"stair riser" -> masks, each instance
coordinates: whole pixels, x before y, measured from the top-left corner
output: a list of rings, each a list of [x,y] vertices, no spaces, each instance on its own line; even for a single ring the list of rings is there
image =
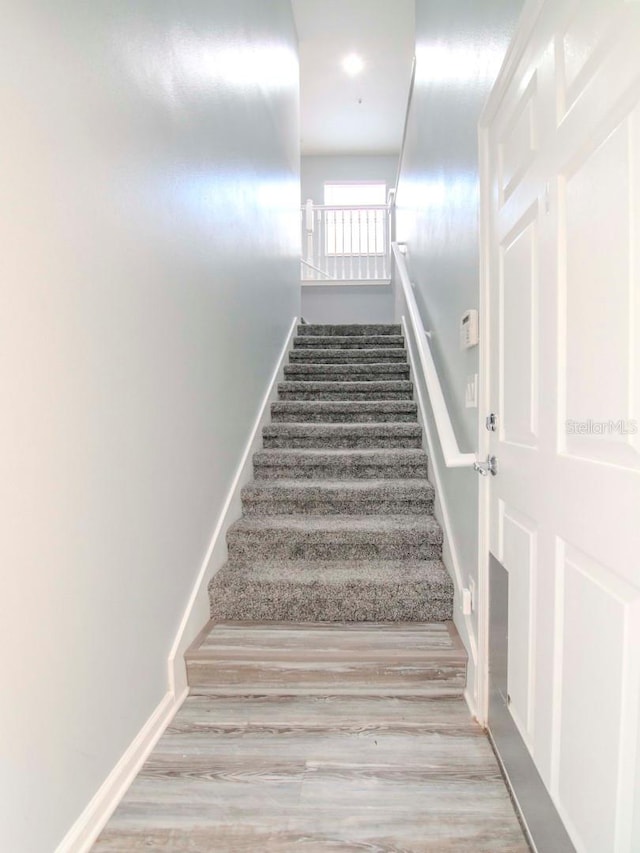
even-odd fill
[[[386,500],[372,501],[360,500],[353,498],[342,499],[338,498],[324,500],[299,498],[297,499],[271,500],[255,500],[243,499],[243,513],[248,516],[273,516],[289,514],[322,515],[428,515],[433,513],[433,499]]]
[[[458,664],[433,663],[430,667],[429,662],[409,666],[371,663],[348,667],[342,662],[336,664],[335,671],[331,676],[329,665],[305,668],[301,665],[275,664],[258,668],[252,660],[244,666],[237,662],[191,660],[188,666],[188,679],[193,695],[205,695],[208,688],[217,692],[223,687],[236,688],[251,684],[251,689],[277,690],[287,693],[294,690],[312,694],[316,689],[324,695],[329,691],[333,695],[370,690],[370,685],[374,683],[376,695],[381,695],[385,690],[394,695],[405,695],[413,690],[421,695],[432,695],[440,698],[461,694],[465,687],[465,668]]]
[[[439,595],[419,584],[402,584],[391,592],[377,583],[347,582],[341,587],[338,595],[335,587],[323,584],[321,579],[315,585],[291,583],[247,582],[245,577],[241,586],[230,585],[222,588],[211,583],[211,617],[217,620],[293,621],[298,622],[442,622],[452,619],[453,594]],[[464,665],[458,665],[451,673],[457,684],[464,675]]]
[[[349,414],[337,413],[308,412],[310,413],[278,411],[272,413],[271,423],[379,423],[383,422],[394,423],[417,423],[417,413],[403,413],[365,412]]]
[[[253,482],[243,488],[241,497],[245,515],[276,515],[299,514],[322,515],[425,515],[432,514],[434,495],[433,487],[427,482],[418,480],[376,482],[364,481],[339,483],[327,481],[316,482],[299,480],[292,482]]]
[[[294,351],[324,349],[349,349],[354,350],[376,348],[404,348],[404,338],[400,336],[348,336],[342,337],[334,336],[328,337],[314,336],[294,337],[293,342]]]
[[[398,388],[397,390],[389,388],[371,389],[362,388],[360,383],[352,383],[356,387],[350,388],[344,387],[350,383],[344,383],[342,388],[330,389],[324,389],[315,387],[318,383],[311,383],[298,382],[279,385],[278,393],[280,400],[339,401],[401,400],[412,400],[413,393],[411,389]]]
[[[409,381],[409,367],[405,365],[357,365],[353,364],[343,369],[343,365],[296,365],[286,366],[284,370],[285,380],[296,382],[368,382]]]
[[[297,326],[297,335],[301,337],[312,336],[359,336],[384,336],[388,335],[401,336],[401,326],[396,324],[392,325],[384,324],[361,324],[327,325],[308,324]]]
[[[349,402],[337,403],[333,405],[317,406],[312,402],[284,402],[272,404],[271,413],[271,423],[278,423],[417,423],[417,408],[413,402],[399,401],[395,404],[389,404],[381,402],[371,405],[361,402],[357,403]]]
[[[441,555],[441,543],[431,541],[428,534],[415,531],[385,532],[351,530],[339,534],[334,532],[294,530],[288,531],[275,530],[269,531],[238,531],[230,530],[227,537],[229,559],[243,564],[257,559],[316,560],[385,559],[439,559]]]
[[[421,428],[416,424],[406,424],[391,423],[387,424],[365,424],[359,425],[339,424],[333,425],[321,424],[317,425],[307,424],[268,425],[263,428],[263,438],[282,438],[286,437],[307,439],[314,438],[333,438],[337,436],[372,439],[377,438],[383,439],[392,437],[417,439],[421,438]]]
[[[419,449],[422,445],[421,437],[381,436],[369,436],[338,435],[334,436],[264,436],[264,449]]]
[[[352,363],[356,364],[369,363],[407,363],[407,354],[405,349],[386,348],[376,348],[366,349],[319,349],[315,351],[311,349],[300,349],[292,351],[289,358],[290,364],[329,364],[333,363],[340,364]]]
[[[358,479],[426,479],[428,475],[427,462],[422,463],[403,465],[399,464],[385,465],[372,463],[354,464],[348,467],[339,461],[333,464],[306,465],[302,467],[296,464],[288,465],[265,465],[254,462],[254,474],[256,480],[271,479],[335,479],[339,480]]]

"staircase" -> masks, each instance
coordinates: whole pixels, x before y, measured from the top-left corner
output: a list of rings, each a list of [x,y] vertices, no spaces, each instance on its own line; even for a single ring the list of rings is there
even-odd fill
[[[242,492],[243,517],[228,530],[228,562],[210,583],[211,617],[216,620],[296,622],[438,622],[452,619],[453,585],[441,561],[442,533],[432,514],[434,494],[427,477],[427,463],[400,326],[357,325],[335,326],[299,325],[277,402],[272,405],[272,423],[263,430],[264,449],[254,455],[254,479]]]
[[[434,500],[399,326],[300,326],[264,439],[264,449],[254,457],[255,480],[242,491],[244,516],[228,531],[229,560],[210,585],[212,618],[185,656],[190,693],[96,843],[94,853],[146,850],[199,851],[401,850],[488,853],[525,853],[528,849],[488,740],[464,703],[467,655],[451,621],[453,586],[441,562],[441,532],[432,514]]]

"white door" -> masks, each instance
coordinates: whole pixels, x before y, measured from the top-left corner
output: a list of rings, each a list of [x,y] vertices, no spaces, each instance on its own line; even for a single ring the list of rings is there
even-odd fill
[[[487,231],[490,331],[490,408],[498,417],[490,442],[500,470],[490,485],[490,550],[509,572],[509,650],[508,683],[511,713],[578,850],[599,853],[640,851],[640,317],[640,3],[617,0],[548,0],[527,5],[529,37],[522,40],[513,77],[503,75],[486,113],[486,151],[490,189]]]

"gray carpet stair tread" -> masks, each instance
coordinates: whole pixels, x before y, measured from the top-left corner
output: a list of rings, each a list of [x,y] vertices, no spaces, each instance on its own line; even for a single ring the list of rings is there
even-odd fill
[[[411,478],[427,478],[428,470],[428,459],[423,449],[393,449],[353,449],[345,450],[285,449],[263,450],[254,454],[253,462],[256,479],[263,479],[271,477],[296,479],[320,477],[329,479],[380,478],[388,479]]]
[[[271,407],[272,422],[345,422],[417,422],[417,404],[411,400],[376,400],[372,401],[362,400],[328,401],[304,400],[302,401],[282,401],[274,402]]]
[[[278,383],[278,394],[281,399],[291,398],[306,399],[376,399],[412,399],[413,393],[413,383],[405,380],[373,381],[303,381],[286,381]]]
[[[308,479],[283,479],[256,479],[242,489],[242,504],[245,515],[318,514],[371,515],[381,514],[390,515],[402,513],[411,514],[432,514],[434,502],[434,489],[427,480],[411,479],[394,480],[377,478],[352,480]]]
[[[300,337],[294,337],[293,342],[294,352],[301,349],[308,350],[313,350],[317,348],[346,348],[350,349],[390,347],[395,348],[404,347],[404,337],[400,335],[348,335],[344,336],[334,335],[323,336],[319,335],[309,335]]]
[[[297,331],[298,336],[348,336],[387,335],[393,335],[397,336],[401,335],[401,326],[398,324],[356,324],[330,325],[309,324],[298,326]]]
[[[442,532],[439,524],[433,516],[418,517],[407,515],[373,516],[351,516],[347,517],[283,515],[265,517],[257,516],[243,517],[232,524],[228,531],[230,536],[243,532],[262,533],[280,531],[303,532],[307,534],[328,534],[360,537],[365,534],[384,533],[390,535],[401,532],[405,533],[409,536],[416,533],[427,536],[431,542],[442,542]]]
[[[409,378],[409,364],[395,363],[359,363],[337,364],[313,363],[300,363],[285,365],[284,370],[285,378],[298,379],[313,378],[324,381],[332,381],[333,377],[348,377],[347,381],[353,380],[357,381],[359,377],[370,378],[374,381],[381,379],[384,381],[387,375],[391,375],[395,378]]]
[[[236,577],[248,580],[281,578],[306,584],[328,582],[336,583],[363,580],[380,583],[398,584],[407,581],[416,581],[429,584],[437,593],[438,589],[443,597],[453,593],[453,582],[444,564],[438,560],[347,560],[343,561],[325,560],[259,560],[250,564],[239,564],[227,563],[215,577],[220,585]]]
[[[372,347],[366,348],[302,348],[291,350],[289,357],[290,363],[364,363],[377,363],[392,362],[406,363],[407,357],[407,349],[395,347]]]
[[[271,424],[263,427],[263,435],[267,436],[274,435],[306,435],[327,436],[344,434],[353,435],[377,435],[422,436],[422,427],[416,423],[404,423],[400,422],[390,423],[368,422],[370,423],[338,423],[326,424],[322,423],[308,424],[303,423],[289,424]]]
[[[308,447],[313,448],[364,448],[393,447],[420,448],[422,444],[422,429],[418,423],[344,423],[335,424],[300,423],[296,424],[271,424],[263,428],[264,448]]]
[[[366,497],[371,500],[383,500],[400,496],[408,500],[433,499],[434,491],[432,484],[427,480],[388,479],[379,481],[358,479],[350,480],[341,480],[303,481],[293,479],[291,480],[263,481],[253,481],[242,488],[242,497],[248,500],[265,500],[301,497],[321,499],[331,495],[341,499]]]
[[[279,464],[288,461],[297,464],[317,464],[318,462],[339,460],[345,463],[362,460],[369,461],[393,463],[398,461],[407,462],[423,462],[428,458],[424,449],[374,449],[334,450],[321,449],[293,450],[280,449],[257,451],[254,455],[254,460],[263,461],[268,461]]]
[[[427,455],[423,449],[356,449],[346,450],[310,449],[298,450],[281,449],[257,451],[254,455],[254,466],[290,466],[299,468],[338,464],[346,469],[359,467],[363,465],[375,465],[381,467],[392,467],[398,465],[410,466],[408,465],[423,466],[427,464]]]
[[[453,584],[444,565],[438,560],[411,561],[373,560],[322,561],[304,560],[268,560],[245,565],[229,563],[214,577],[209,586],[212,604],[212,618],[227,619],[251,618],[275,621],[294,618],[301,621],[390,622],[439,622],[451,619],[453,596]]]

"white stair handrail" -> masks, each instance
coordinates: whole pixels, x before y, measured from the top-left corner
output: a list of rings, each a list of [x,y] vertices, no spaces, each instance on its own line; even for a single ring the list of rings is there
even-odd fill
[[[416,341],[420,363],[423,372],[442,452],[446,466],[452,468],[473,467],[476,462],[476,453],[464,453],[460,451],[441,386],[427,335],[423,327],[407,269],[405,258],[397,242],[392,242],[392,249],[402,288],[411,327]]]

